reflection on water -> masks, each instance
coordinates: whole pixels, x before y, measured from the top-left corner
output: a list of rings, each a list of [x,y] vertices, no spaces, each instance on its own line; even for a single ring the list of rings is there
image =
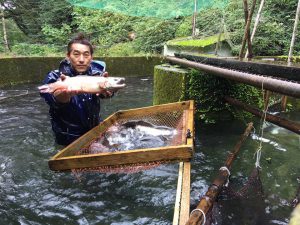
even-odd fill
[[[255,166],[256,157],[255,153],[258,148],[260,140],[262,143],[262,156],[260,162],[262,168],[261,173],[261,180],[263,185],[264,199],[256,198],[245,199],[247,198],[220,200],[218,205],[218,209],[222,216],[218,224],[287,224],[292,209],[290,205],[291,200],[295,197],[297,189],[300,185],[297,181],[297,177],[300,175],[299,156],[300,145],[299,144],[299,135],[293,133],[287,130],[268,123],[264,131],[264,138],[259,138],[257,133],[252,134],[243,145],[237,158],[234,162],[231,172],[231,182],[235,187],[235,191],[239,190],[246,184],[247,180]],[[239,137],[247,126],[238,122],[230,122],[207,127],[198,128],[197,150],[202,150],[201,158],[196,155],[193,166],[195,169],[192,180],[204,178],[208,182],[213,180],[216,174],[218,169],[225,160],[229,151],[233,148]],[[204,194],[206,188],[198,190],[198,185],[193,182],[192,187],[192,198],[198,198]],[[295,114],[289,119],[299,120],[299,114]],[[258,132],[259,124],[259,120],[255,121],[256,132]],[[200,171],[197,168],[203,167]]]
[[[48,116],[48,107],[39,96],[35,85],[21,85],[12,89],[8,88],[0,90],[0,145],[0,224],[119,224],[171,224],[176,192],[178,164],[163,165],[156,168],[134,174],[102,174],[96,173],[86,174],[81,182],[69,173],[55,173],[49,170],[46,161],[60,149],[54,143]],[[288,204],[294,197],[298,184],[296,178],[300,175],[299,156],[299,136],[276,126],[269,124],[265,129],[261,162],[262,170],[261,177],[264,187],[265,199],[260,202],[252,199],[222,200],[216,209],[220,213],[218,218],[219,224],[286,224],[292,210]],[[245,128],[245,124],[229,122],[211,126],[197,125],[196,152],[192,165],[191,204],[195,205],[200,197],[204,194],[225,160],[229,151],[233,148]],[[112,99],[104,100],[102,106],[103,118],[118,110],[152,105],[152,88],[153,82],[151,78],[143,79],[136,77],[127,79],[128,86]],[[261,139],[254,133],[246,142],[232,168],[232,180],[239,188],[245,183],[253,168],[255,161],[254,154]],[[299,114],[290,112],[287,116],[299,121]]]

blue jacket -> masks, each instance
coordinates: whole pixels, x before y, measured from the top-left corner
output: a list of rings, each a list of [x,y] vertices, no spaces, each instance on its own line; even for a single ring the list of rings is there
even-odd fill
[[[41,95],[45,100],[50,107],[49,111],[52,128],[54,132],[57,143],[63,145],[68,145],[76,139],[100,123],[100,98],[94,94],[82,94],[76,95],[72,97],[69,103],[61,103],[57,102],[52,94],[46,93],[41,93]],[[72,68],[68,60],[65,59],[61,62],[58,70],[55,70],[48,73],[43,83],[43,84],[47,84],[51,83],[56,82],[62,73],[68,76],[72,77],[78,75]],[[105,70],[105,63],[100,61],[92,61],[89,70],[84,74],[91,76],[97,75],[101,75]]]

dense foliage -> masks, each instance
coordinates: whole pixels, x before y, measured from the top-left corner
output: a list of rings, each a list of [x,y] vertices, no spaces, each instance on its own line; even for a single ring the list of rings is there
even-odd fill
[[[190,36],[192,31],[192,16],[182,17],[177,17],[168,20],[145,17],[136,17],[104,11],[74,6],[67,1],[41,0],[0,0],[4,12],[9,44],[15,54],[37,54],[46,55],[48,50],[50,54],[63,54],[65,43],[77,32],[85,32],[99,49],[95,52],[99,55],[129,55],[161,53],[164,43],[168,40],[177,37]],[[255,55],[278,55],[287,54],[289,47],[297,4],[297,1],[283,0],[266,1],[261,20],[253,45]],[[244,27],[244,19],[243,2],[239,0],[229,0],[227,5],[220,6],[220,0],[215,0],[214,6],[200,10],[197,16],[197,29],[199,29],[199,38],[221,32],[224,32],[232,48],[234,54],[238,53],[242,39]],[[300,51],[300,43],[296,40],[295,50],[296,54]],[[260,4],[257,0],[256,12]],[[4,52],[4,48],[0,46],[0,51]],[[3,36],[3,30],[1,30],[0,35]]]
[[[261,108],[263,103],[263,98],[260,90],[249,85],[241,84],[218,77],[209,75],[204,72],[200,72],[196,70],[192,70],[189,74],[188,81],[188,88],[185,93],[186,99],[191,99],[195,100],[196,108],[196,118],[202,120],[206,123],[214,123],[221,120],[227,120],[233,117],[246,121],[249,118],[254,117],[250,113],[246,113],[239,110],[225,103],[224,98],[226,96],[234,97],[244,103]]]
[[[72,6],[64,1],[60,1],[50,0],[46,1],[40,0],[0,0],[1,5],[4,9],[6,18],[11,18],[16,24],[19,29],[26,35],[36,42],[41,41],[44,37],[42,30],[43,26],[47,25],[56,28],[60,28],[64,24],[70,24],[72,20]]]
[[[290,43],[294,24],[294,20],[297,6],[297,1],[283,0],[269,0],[271,1],[266,1],[262,12],[262,16],[253,42],[253,47],[254,55],[280,55],[288,53]],[[243,1],[239,0],[230,0],[226,8],[215,8],[213,7],[204,11],[200,11],[197,20],[197,26],[200,36],[206,36],[213,35],[221,31],[223,31],[226,35],[232,48],[234,54],[237,55],[240,49],[244,32],[244,27],[245,23],[244,16]],[[189,35],[191,31],[190,23],[190,19],[186,18],[178,30],[178,36]],[[297,54],[300,50],[300,41],[296,39],[295,54]],[[254,23],[255,17],[259,7],[260,1],[257,1],[256,11],[255,12],[252,21],[252,28]]]

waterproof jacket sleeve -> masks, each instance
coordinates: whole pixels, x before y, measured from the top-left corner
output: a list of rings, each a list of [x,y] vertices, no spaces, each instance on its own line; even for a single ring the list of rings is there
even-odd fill
[[[57,102],[53,94],[47,93],[40,93],[41,97],[43,97],[48,105],[51,107],[56,108],[62,107],[68,104],[69,103],[63,103]],[[44,81],[43,80],[43,84],[48,84],[56,82],[58,80],[60,76],[60,72],[57,70],[56,70],[48,73]]]

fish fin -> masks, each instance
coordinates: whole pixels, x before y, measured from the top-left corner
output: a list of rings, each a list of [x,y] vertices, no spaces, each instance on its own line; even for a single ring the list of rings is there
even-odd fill
[[[38,88],[41,94],[42,93],[51,93],[51,89],[49,85],[46,84],[46,85],[39,86]]]

